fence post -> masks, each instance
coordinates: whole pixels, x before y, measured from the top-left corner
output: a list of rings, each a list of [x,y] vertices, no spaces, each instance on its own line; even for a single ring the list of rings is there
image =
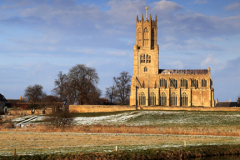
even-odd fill
[[[16,156],[16,147],[14,150],[13,156]]]

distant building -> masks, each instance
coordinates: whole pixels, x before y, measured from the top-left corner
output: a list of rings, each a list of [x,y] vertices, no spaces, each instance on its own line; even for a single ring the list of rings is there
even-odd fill
[[[240,107],[240,98],[238,98],[237,102],[218,102],[218,101],[217,99],[216,106],[217,107]]]
[[[207,69],[184,70],[168,69],[159,69],[159,47],[157,43],[157,15],[153,21],[150,13],[150,18],[144,20],[143,15],[140,21],[137,15],[136,24],[136,45],[134,45],[134,61],[130,101],[130,105],[149,106],[195,106],[214,107],[215,104],[214,97],[213,81],[210,74],[210,67]]]

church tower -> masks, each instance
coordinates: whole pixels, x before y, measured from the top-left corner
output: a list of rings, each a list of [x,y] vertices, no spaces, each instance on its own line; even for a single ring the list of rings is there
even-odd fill
[[[148,18],[148,13],[147,15],[148,7],[146,7],[146,19],[144,20],[143,14],[140,20],[139,19],[137,15],[136,22],[136,45],[134,45],[134,64],[133,71],[132,84],[136,84],[131,86],[131,90],[130,105],[136,105],[136,98],[133,98],[134,92],[136,95],[136,87],[145,88],[144,86],[149,86],[147,78],[145,81],[142,77],[149,77],[154,75],[158,75],[159,69],[159,47],[157,44],[157,15],[155,16],[155,20],[152,20],[151,13],[149,19]]]
[[[157,15],[153,21],[150,13],[150,17],[148,20],[147,13],[148,7],[146,7],[146,18],[144,21],[143,14],[141,20],[139,20],[137,15],[136,24],[136,45],[134,45],[134,75],[147,74],[158,74],[159,67],[158,60],[159,55],[159,51],[157,43]]]

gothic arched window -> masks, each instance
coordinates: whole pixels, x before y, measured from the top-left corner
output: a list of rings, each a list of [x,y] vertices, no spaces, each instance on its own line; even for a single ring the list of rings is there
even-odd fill
[[[181,105],[184,106],[188,106],[188,96],[185,91],[181,96]]]
[[[146,63],[144,62],[148,63],[151,63],[151,55],[145,54],[141,54],[140,57],[140,63]]]
[[[167,104],[167,97],[165,92],[162,92],[160,95],[160,103],[158,103],[162,106],[166,106]]]
[[[152,27],[151,32],[151,49],[154,49],[154,29]]]
[[[147,67],[144,67],[144,72],[147,72],[148,71]]]
[[[202,79],[202,87],[207,87],[207,81],[208,80]]]
[[[143,55],[140,55],[140,63],[145,63],[145,54],[141,54]]]
[[[177,94],[173,92],[171,95],[170,105],[173,106],[177,106]]]
[[[189,88],[188,87],[188,81],[185,79],[181,79],[181,87]]]
[[[170,87],[178,88],[177,87],[177,80],[175,79],[170,79]]]
[[[149,101],[149,105],[156,105],[156,94],[153,92],[151,92]]]
[[[138,30],[138,45],[141,46],[142,46],[141,42],[142,38],[142,29],[140,27]]]
[[[196,79],[191,79],[191,87],[199,88],[198,87],[198,80]]]
[[[144,34],[143,41],[144,39],[143,44],[144,46],[148,46],[149,36],[148,37],[149,32],[147,28],[145,28],[144,30]]]
[[[139,105],[146,105],[146,97],[144,92],[141,92],[139,95]]]
[[[151,63],[151,55],[148,55],[147,53],[146,58],[146,63]]]
[[[143,88],[145,88],[145,84],[143,80],[142,87]]]
[[[167,80],[162,78],[161,80],[160,78],[160,87],[164,87],[167,88]]]

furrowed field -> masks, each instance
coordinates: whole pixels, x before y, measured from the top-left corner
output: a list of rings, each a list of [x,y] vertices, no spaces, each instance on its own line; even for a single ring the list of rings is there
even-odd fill
[[[112,152],[117,145],[118,150],[132,151],[143,150],[154,148],[181,148],[185,146],[213,145],[240,144],[240,112],[212,112],[180,111],[128,111],[124,112],[104,113],[75,113],[71,115],[74,117],[74,125],[62,128],[57,128],[49,125],[45,118],[56,115],[38,115],[24,116],[16,118],[12,118],[12,122],[18,127],[14,128],[9,128],[1,127],[0,138],[0,154],[5,156],[13,154],[13,150],[16,149],[18,155],[62,153],[91,152]],[[12,117],[2,117],[6,121]]]

